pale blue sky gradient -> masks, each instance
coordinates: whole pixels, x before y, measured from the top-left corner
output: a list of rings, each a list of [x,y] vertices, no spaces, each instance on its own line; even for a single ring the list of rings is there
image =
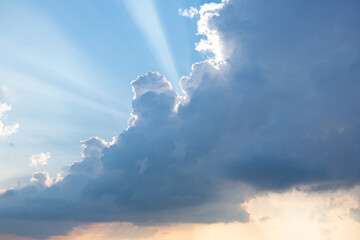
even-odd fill
[[[138,2],[120,1],[96,1],[0,1],[0,85],[7,85],[9,90],[3,100],[13,106],[13,110],[7,114],[7,122],[18,122],[20,126],[18,133],[2,138],[0,144],[0,189],[26,183],[34,169],[29,167],[29,159],[31,155],[43,152],[52,152],[48,165],[40,168],[54,175],[65,165],[80,160],[81,141],[95,135],[109,140],[123,131],[127,126],[133,94],[129,83],[139,75],[151,71],[157,71],[164,74],[171,82],[174,89],[180,92],[177,77],[190,74],[191,64],[203,58],[193,49],[200,37],[196,35],[196,21],[178,15],[178,9],[201,5],[206,1],[145,1],[153,9],[145,15],[141,9],[150,8]],[[144,25],[149,17],[154,24]]]

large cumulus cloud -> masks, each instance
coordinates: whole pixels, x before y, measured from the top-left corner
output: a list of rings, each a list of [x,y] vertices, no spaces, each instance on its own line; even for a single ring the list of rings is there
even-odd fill
[[[110,144],[96,137],[84,142],[83,161],[73,164],[64,178],[48,186],[39,187],[41,181],[18,190],[10,190],[0,196],[0,217],[8,226],[0,225],[0,231],[41,237],[52,233],[41,231],[36,233],[16,230],[12,224],[19,221],[39,227],[47,220],[78,224],[84,222],[109,221],[130,221],[140,224],[168,222],[186,222],[247,221],[248,215],[237,205],[256,191],[283,191],[291,187],[308,186],[315,190],[356,186],[360,180],[358,170],[360,166],[360,77],[360,5],[358,1],[345,0],[288,1],[283,0],[267,1],[234,0],[226,3],[204,5],[198,12],[200,16],[198,23],[199,33],[204,34],[204,40],[196,46],[199,51],[210,53],[210,60],[194,64],[190,76],[180,80],[185,96],[181,98],[161,74],[149,73],[132,82],[134,94],[133,109],[128,128]]]
[[[359,15],[355,13],[360,9],[360,3],[356,1],[274,1],[270,2],[248,1],[236,1],[224,8],[225,13],[214,19],[214,26],[223,38],[224,47],[238,42],[238,46],[228,53],[228,60],[231,70],[229,77],[233,82],[232,86],[241,102],[232,111],[239,124],[237,130],[248,131],[249,135],[241,133],[244,138],[237,146],[237,152],[229,163],[233,177],[245,181],[258,188],[273,189],[284,188],[300,184],[320,184],[326,187],[347,186],[359,183],[360,174],[355,170],[360,168],[360,151],[358,147],[360,140],[359,124],[360,114],[359,108],[360,70],[360,46]],[[254,127],[241,126],[243,121],[250,121],[245,123]],[[231,18],[235,15],[242,16],[238,18]]]

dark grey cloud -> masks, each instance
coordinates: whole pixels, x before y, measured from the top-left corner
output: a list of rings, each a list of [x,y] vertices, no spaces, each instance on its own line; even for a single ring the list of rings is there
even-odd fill
[[[0,219],[31,224],[31,220],[55,222],[70,221],[74,224],[102,221],[130,221],[139,224],[178,222],[213,222],[248,221],[248,214],[236,205],[259,191],[280,191],[299,186],[313,186],[312,190],[319,190],[349,187],[359,184],[360,178],[360,94],[360,2],[347,0],[287,1],[283,0],[267,1],[234,0],[229,2],[215,15],[200,16],[199,27],[213,31],[204,31],[210,41],[215,35],[221,40],[208,47],[215,54],[222,53],[221,57],[227,63],[219,63],[215,66],[208,61],[194,64],[190,77],[182,78],[181,84],[186,96],[180,98],[163,76],[157,73],[148,73],[132,82],[135,97],[132,104],[133,110],[128,129],[121,133],[112,145],[94,137],[84,142],[83,161],[71,165],[64,179],[47,188],[40,180],[22,189],[8,191],[0,196]],[[16,232],[15,227],[8,226],[0,231],[19,234],[37,236],[25,228]]]
[[[360,175],[356,170],[360,168],[360,152],[358,147],[360,140],[359,124],[360,116],[360,98],[358,94],[360,87],[360,33],[359,29],[360,17],[356,12],[360,10],[360,3],[356,1],[274,1],[270,2],[254,1],[235,1],[225,7],[223,11],[227,13],[213,19],[214,29],[218,30],[224,38],[225,46],[233,42],[239,43],[239,48],[235,48],[229,55],[228,61],[231,65],[228,79],[233,80],[230,84],[242,100],[231,111],[239,125],[233,128],[245,139],[237,144],[237,152],[229,161],[229,171],[234,178],[247,182],[257,188],[275,190],[303,184],[329,184],[335,187],[350,186],[359,183]]]

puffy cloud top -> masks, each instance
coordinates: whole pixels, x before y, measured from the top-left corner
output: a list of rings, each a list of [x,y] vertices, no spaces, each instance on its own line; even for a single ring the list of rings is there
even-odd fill
[[[53,184],[53,180],[47,172],[37,172],[33,174],[31,179],[30,180],[32,183],[40,187],[40,188],[45,187],[49,187]]]

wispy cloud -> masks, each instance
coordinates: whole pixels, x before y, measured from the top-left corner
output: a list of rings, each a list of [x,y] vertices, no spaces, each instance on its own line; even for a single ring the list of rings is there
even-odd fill
[[[34,155],[33,154],[30,158],[30,164],[28,164],[32,167],[37,167],[39,165],[46,165],[48,164],[48,160],[51,156],[50,152],[46,152],[48,153],[42,153]]]
[[[18,131],[19,125],[20,124],[16,123],[15,124],[6,126],[1,120],[1,119],[5,113],[12,110],[12,106],[6,103],[0,102],[0,136],[8,136]],[[3,96],[7,90],[7,87],[5,86],[0,86],[0,99],[4,97]]]
[[[199,14],[199,12],[196,8],[192,7],[188,8],[190,9],[183,9],[185,10],[179,9],[179,15],[190,18],[192,18],[197,15]]]
[[[2,117],[4,113],[11,110],[12,108],[11,106],[6,103],[0,103],[0,117]]]
[[[11,125],[4,125],[0,120],[0,136],[9,136],[17,132],[18,128],[19,128],[19,124],[18,123]]]

